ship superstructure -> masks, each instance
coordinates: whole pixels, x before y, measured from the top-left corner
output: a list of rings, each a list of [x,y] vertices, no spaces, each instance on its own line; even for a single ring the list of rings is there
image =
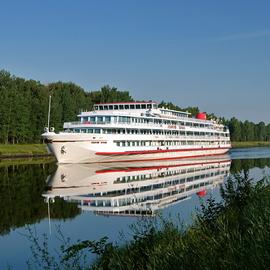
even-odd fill
[[[84,163],[149,160],[182,158],[224,154],[231,148],[230,136],[228,128],[221,124],[213,120],[206,120],[206,113],[199,113],[196,118],[190,117],[190,113],[162,108],[158,108],[158,103],[151,101],[147,102],[129,102],[103,103],[94,105],[93,111],[79,113],[79,122],[65,122],[63,132],[57,133],[47,130],[42,136],[46,141],[49,149],[56,157],[59,163]]]

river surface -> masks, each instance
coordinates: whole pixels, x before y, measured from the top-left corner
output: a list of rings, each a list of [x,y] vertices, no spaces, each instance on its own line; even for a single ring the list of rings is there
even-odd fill
[[[58,249],[62,243],[59,239],[59,231],[65,238],[69,237],[71,241],[91,239],[96,240],[108,235],[110,241],[123,242],[121,236],[123,233],[128,240],[132,234],[130,226],[143,217],[149,219],[160,214],[164,217],[190,224],[203,201],[211,195],[218,200],[220,199],[219,188],[226,180],[229,175],[246,170],[255,181],[266,175],[270,175],[270,148],[233,149],[229,155],[200,159],[192,159],[142,163],[122,163],[106,165],[58,165],[53,162],[42,160],[32,160],[25,164],[17,162],[6,164],[0,161],[0,269],[27,269],[26,261],[32,256],[29,237],[29,228],[40,240],[45,234],[48,239],[48,243],[51,249]]]

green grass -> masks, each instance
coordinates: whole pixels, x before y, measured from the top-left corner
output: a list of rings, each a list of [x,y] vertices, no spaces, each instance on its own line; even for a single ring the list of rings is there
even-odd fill
[[[234,148],[238,148],[255,147],[270,147],[270,141],[247,141],[243,142],[239,141],[238,142],[234,141],[233,143],[232,141],[232,147]]]
[[[9,144],[0,144],[0,157],[3,156],[14,156],[27,155],[31,156],[38,155],[43,155],[48,154],[46,149],[46,145],[44,144],[13,144],[15,145]]]
[[[33,157],[19,158],[21,157],[15,158],[9,158],[1,159],[0,162],[0,168],[2,167],[6,167],[12,165],[26,165],[41,164],[45,164],[50,163],[55,161],[55,158],[52,156],[43,156],[41,157]]]

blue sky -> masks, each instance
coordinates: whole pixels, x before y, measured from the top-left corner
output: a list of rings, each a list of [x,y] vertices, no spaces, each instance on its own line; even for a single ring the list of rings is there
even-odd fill
[[[201,1],[176,1],[140,0],[128,1],[112,0],[84,1],[80,0],[72,1],[38,1],[4,1],[0,0],[0,69],[5,69],[17,76],[34,79],[46,83],[60,80],[74,82],[87,90],[96,90],[107,83],[121,90],[129,90],[135,99],[144,100],[170,101],[181,106],[199,106],[202,111],[213,112],[218,115],[228,118],[234,116],[242,120],[261,121],[270,122],[270,1],[229,1]]]

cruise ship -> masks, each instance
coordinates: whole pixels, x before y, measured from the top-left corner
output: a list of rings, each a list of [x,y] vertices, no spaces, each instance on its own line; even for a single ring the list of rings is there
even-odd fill
[[[152,101],[145,102],[120,102],[95,104],[92,111],[82,112],[78,115],[78,122],[64,122],[63,132],[55,133],[53,128],[45,128],[45,132],[41,135],[46,141],[49,151],[53,153],[59,163],[94,163],[103,162],[146,161],[207,156],[224,154],[231,148],[230,135],[227,127],[213,120],[207,118],[205,113],[198,113],[195,118],[190,116],[190,113],[163,108],[159,108],[157,103]]]
[[[114,163],[114,167],[89,164],[63,164],[59,165],[55,173],[48,178],[47,187],[47,191],[43,193],[46,203],[54,202],[55,198],[61,198],[68,202],[75,202],[84,211],[89,211],[99,215],[134,216],[153,216],[160,210],[188,199],[194,194],[196,194],[201,197],[205,195],[214,188],[222,183],[229,174],[231,162],[229,155],[224,155],[217,157],[197,158],[186,160],[182,159],[178,160],[156,161],[149,162],[129,163],[127,168],[127,163]]]

